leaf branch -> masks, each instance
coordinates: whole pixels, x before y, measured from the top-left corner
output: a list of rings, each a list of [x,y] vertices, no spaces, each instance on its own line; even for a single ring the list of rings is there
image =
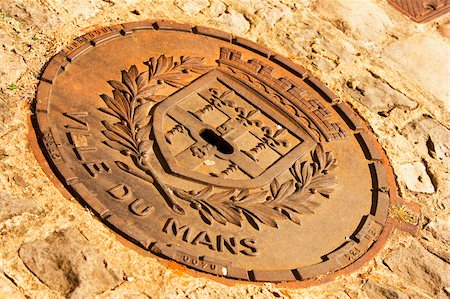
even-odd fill
[[[245,219],[256,229],[259,229],[259,223],[275,228],[279,227],[277,221],[287,219],[297,224],[302,224],[298,215],[314,214],[314,210],[320,206],[319,202],[312,200],[318,194],[328,197],[337,181],[334,175],[328,172],[336,167],[336,162],[331,152],[324,153],[321,144],[311,153],[312,162],[297,160],[290,169],[293,179],[281,183],[275,178],[269,186],[268,190],[250,193],[248,189],[232,189],[215,193],[213,187],[209,186],[197,192],[193,191],[186,191],[174,188],[173,192],[177,197],[190,203],[191,207],[197,210],[205,223],[211,224],[215,221],[223,225],[229,222],[240,227]]]

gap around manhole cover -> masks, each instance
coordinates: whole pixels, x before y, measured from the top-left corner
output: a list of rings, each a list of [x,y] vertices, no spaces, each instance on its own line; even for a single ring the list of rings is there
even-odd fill
[[[213,29],[164,21],[145,21],[102,28],[78,38],[50,61],[43,74],[38,89],[33,120],[39,145],[53,171],[73,196],[89,205],[106,224],[149,251],[205,273],[244,281],[297,282],[296,287],[316,284],[353,271],[372,258],[389,236],[394,224],[388,216],[390,200],[397,199],[395,183],[382,150],[364,123],[346,103],[342,103],[328,88],[301,68],[283,57],[250,41]]]

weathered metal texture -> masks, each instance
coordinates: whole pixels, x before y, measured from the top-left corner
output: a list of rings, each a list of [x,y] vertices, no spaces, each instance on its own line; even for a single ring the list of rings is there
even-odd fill
[[[430,21],[443,15],[450,11],[450,0],[388,0],[394,7],[410,18],[416,22],[420,23],[424,23]]]
[[[70,194],[91,207],[103,221],[123,236],[156,255],[168,258],[191,268],[217,276],[248,281],[290,282],[287,286],[307,286],[325,282],[359,268],[378,252],[396,225],[414,233],[418,223],[406,225],[388,217],[390,203],[403,204],[403,200],[397,197],[394,178],[383,151],[359,116],[322,83],[286,58],[250,41],[213,29],[164,21],[144,21],[103,28],[79,37],[50,61],[41,77],[32,118],[37,137],[30,136],[35,153],[44,169],[66,195]],[[62,185],[56,181],[52,173],[57,176]]]

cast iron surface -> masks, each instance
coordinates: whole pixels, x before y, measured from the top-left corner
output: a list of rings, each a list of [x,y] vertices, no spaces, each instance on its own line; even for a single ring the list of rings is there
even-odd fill
[[[102,28],[80,37],[53,58],[45,69],[39,85],[33,119],[39,144],[53,171],[73,196],[89,205],[104,222],[130,240],[153,253],[210,274],[247,281],[303,281],[351,271],[362,265],[380,249],[394,226],[388,215],[390,201],[398,200],[392,173],[382,150],[364,123],[349,106],[332,93],[326,86],[291,61],[248,40],[213,29],[164,21],[145,21]]]
[[[422,23],[430,21],[449,12],[450,10],[450,0],[388,0],[393,6],[413,20],[419,23]]]

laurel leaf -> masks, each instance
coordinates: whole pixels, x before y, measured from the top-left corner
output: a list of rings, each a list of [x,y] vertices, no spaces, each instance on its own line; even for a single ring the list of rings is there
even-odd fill
[[[111,80],[107,82],[115,89],[123,92],[130,93],[130,92],[126,85],[125,85],[121,82],[115,80]]]
[[[291,202],[294,204],[296,204],[296,202],[302,202],[306,201],[314,195],[310,192],[310,191],[302,189],[301,191],[294,192],[294,193],[286,198],[285,203]]]
[[[325,153],[326,161],[326,165],[325,167],[331,164],[334,159],[334,156],[332,152],[327,152]]]
[[[248,189],[244,189],[240,191],[239,194],[235,197],[235,201],[239,201],[243,198],[247,196],[249,194],[249,190]]]
[[[104,125],[106,129],[114,133],[127,140],[132,140],[132,137],[130,133],[126,127],[122,124],[120,123],[116,123],[112,125],[108,122],[106,121],[102,121],[103,126]]]
[[[175,88],[179,88],[183,87],[188,84],[189,81],[173,80],[164,80],[164,81],[166,84]]]
[[[277,179],[275,178],[270,185],[270,190],[273,198],[276,198],[280,187],[280,185]]]
[[[245,205],[255,204],[263,202],[266,198],[267,191],[263,191],[261,192],[257,192],[249,194],[242,198],[239,202],[241,204],[247,204]]]
[[[152,150],[153,145],[153,141],[151,140],[145,140],[147,141],[140,142],[138,148],[140,154],[143,155],[144,155]]]
[[[149,83],[148,76],[148,71],[144,71],[146,72],[143,72],[137,77],[136,82],[138,90],[139,91],[143,88]]]
[[[123,145],[133,151],[137,153],[137,151],[132,141],[129,140],[120,136],[113,132],[106,130],[105,130],[101,132],[109,139],[113,141],[115,141]]]
[[[278,228],[278,226],[276,222],[271,218],[260,212],[255,209],[250,210],[248,209],[243,209],[243,212],[251,217],[256,219],[260,222],[264,224],[274,228]]]
[[[309,208],[312,209],[312,210],[317,208],[321,206],[322,205],[318,202],[312,201],[313,200],[308,200],[303,203],[303,204]]]
[[[113,124],[114,128],[115,128],[123,134],[132,138],[132,135],[130,129],[121,122],[117,122]]]
[[[167,66],[165,70],[165,72],[170,72],[173,68],[174,64],[174,60],[173,56],[171,56],[167,58]]]
[[[155,57],[151,57],[148,62],[149,70],[149,82],[152,79],[156,72],[157,62]]]
[[[167,66],[167,57],[163,54],[162,56],[161,54],[157,61],[157,65],[156,74],[160,74],[164,72],[166,70]]]
[[[203,65],[199,64],[201,65],[195,65],[189,68],[189,72],[190,71],[197,74],[202,74],[212,69],[212,67]]]
[[[174,87],[182,87],[186,85],[191,82],[191,80],[192,76],[182,73],[175,73],[171,72],[173,73],[169,73],[159,76],[159,79],[164,81],[165,83]]]
[[[334,188],[330,188],[324,187],[325,188],[319,187],[321,188],[317,188],[316,191],[321,194],[321,195],[325,197],[329,197],[334,190]]]
[[[282,212],[287,218],[296,224],[300,225],[301,223],[301,222],[298,216],[293,212],[289,210],[285,209],[283,209]]]
[[[336,168],[337,166],[335,158],[330,164],[330,165],[325,168],[327,171],[330,171]]]
[[[124,111],[124,115],[125,119],[127,118],[130,112],[129,102],[128,101],[124,94],[120,91],[116,89],[116,90],[113,91],[113,95],[116,102],[122,106],[122,110]]]
[[[138,75],[138,70],[136,66],[137,65],[133,65],[129,68],[128,73],[129,75],[131,80],[134,81],[135,81]]]
[[[284,200],[287,196],[291,195],[295,190],[294,180],[289,180],[282,184],[280,188],[275,199],[275,201],[280,201]]]
[[[180,62],[181,60],[181,65],[185,66],[185,67],[189,66],[190,67],[193,65],[198,65],[203,64],[203,63],[205,59],[203,58],[197,57],[185,56],[181,56]]]
[[[306,186],[310,183],[313,173],[312,168],[311,170],[311,165],[305,162],[304,161],[301,165],[301,181],[303,185],[303,186],[301,187]]]
[[[145,102],[137,107],[135,110],[134,118],[137,123],[140,119],[141,119],[147,116],[149,116],[149,113],[151,109],[154,104],[151,102]]]
[[[191,72],[200,74],[212,69],[212,67],[204,65],[205,58],[195,57],[181,57],[181,62],[178,68],[183,70],[187,70]]]
[[[149,96],[153,95],[153,94],[159,86],[160,85],[148,85],[144,87],[143,87],[136,96],[136,99],[141,98],[149,97]]]
[[[112,148],[115,148],[121,152],[125,152],[123,151],[130,152],[134,152],[132,153],[138,154],[135,148],[126,143],[122,141],[111,140],[111,139],[103,142]],[[105,136],[109,133],[102,132]],[[121,148],[119,147],[122,146]],[[128,155],[130,154],[125,154]]]
[[[116,141],[110,140],[105,140],[104,143],[113,149],[114,149],[121,152],[129,148],[123,145],[123,144]]]
[[[104,101],[107,106],[113,111],[115,116],[119,118],[123,118],[126,114],[121,104],[119,103],[114,99],[110,97],[105,94],[100,95],[100,96]]]
[[[186,190],[178,189],[172,189],[173,193],[178,197],[185,200],[192,201],[192,199],[193,195],[191,193],[184,191]]]
[[[119,126],[120,123],[116,123],[112,125],[106,121],[102,121],[102,123],[108,131],[114,134],[123,139],[131,144],[133,144],[132,138],[126,128]]]
[[[212,224],[212,216],[208,213],[203,210],[204,209],[199,209],[198,211],[200,215],[204,222],[208,224],[208,225]]]
[[[135,80],[131,77],[129,73],[125,71],[122,71],[122,82],[128,87],[129,91],[130,94],[134,97],[136,94],[137,90],[137,86]]]
[[[301,182],[301,162],[300,160],[296,160],[290,170],[291,173],[296,180]]]
[[[232,208],[225,205],[219,204],[215,206],[215,207],[220,214],[229,222],[235,225],[240,227],[241,225],[242,217],[240,213],[236,211]]]
[[[252,206],[252,211],[257,211],[268,217],[274,220],[274,221],[278,220],[282,220],[285,218],[280,213],[271,207],[270,206],[262,205],[254,205],[256,206]]]
[[[324,165],[325,159],[326,159],[325,156],[322,145],[319,144],[314,151],[313,155],[313,159],[317,164],[318,162],[319,169],[322,169]]]
[[[210,185],[209,185],[197,193],[194,197],[195,199],[199,199],[208,198],[213,192],[213,187]]]
[[[157,59],[155,71],[154,70],[153,76],[155,77],[160,75],[166,71],[168,67],[168,61],[166,56],[164,55],[159,55],[161,56]]]
[[[150,139],[149,138],[151,131],[152,127],[151,124],[147,124],[147,125],[142,127],[136,134],[136,140],[146,141]]]
[[[226,219],[219,213],[210,205],[206,202],[202,200],[200,202],[202,207],[205,212],[212,216],[213,219],[219,223],[223,225],[227,224],[226,223]]]
[[[99,109],[98,107],[98,110],[109,115],[120,119],[122,117],[119,115],[114,111],[109,108],[100,107]]]
[[[323,176],[319,176],[312,179],[310,185],[307,187],[317,189],[326,187],[330,188],[334,187],[337,183],[338,182],[335,176],[333,175],[321,175]]]
[[[217,193],[216,193],[212,195],[208,198],[208,201],[212,202],[216,202],[221,201],[228,199],[235,193],[235,189],[230,189],[230,190]]]
[[[287,203],[280,206],[281,208],[290,210],[295,212],[299,214],[314,214],[314,211],[305,205],[303,204],[298,203],[294,204],[290,203]]]
[[[148,115],[142,118],[138,121],[136,122],[136,126],[139,130],[140,129],[149,124],[151,120],[152,116],[150,115]]]

